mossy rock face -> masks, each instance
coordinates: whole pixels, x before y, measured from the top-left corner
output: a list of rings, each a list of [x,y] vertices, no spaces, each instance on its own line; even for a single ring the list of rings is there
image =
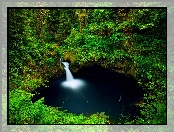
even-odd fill
[[[71,63],[72,65],[77,62],[75,61],[77,60],[75,54],[76,53],[70,52],[65,52],[64,57],[63,55],[63,60],[61,61],[65,61]]]
[[[107,64],[106,66],[102,65],[102,62],[99,63],[103,66],[103,67],[111,69],[117,72],[122,73],[128,75],[132,75],[135,79],[136,77],[136,65],[133,63],[129,63],[129,61],[125,60],[121,61],[116,61],[115,64]]]
[[[103,67],[106,68],[113,70],[119,73],[122,73],[128,75],[132,75],[135,79],[136,77],[136,71],[135,67],[136,68],[135,64],[133,64],[129,65],[128,62],[129,61],[119,61],[114,64],[115,65],[107,63],[105,60],[97,61],[92,61],[85,63],[81,65],[77,62],[76,61],[72,62],[68,58],[64,60],[70,63],[70,70],[73,72],[77,72],[78,70],[79,69],[87,67],[92,66],[98,65]]]

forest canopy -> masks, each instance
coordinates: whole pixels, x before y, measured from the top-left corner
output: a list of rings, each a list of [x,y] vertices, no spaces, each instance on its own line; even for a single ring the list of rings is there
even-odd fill
[[[166,65],[167,33],[166,29],[167,25],[167,8],[65,8],[8,8],[8,31],[9,79],[9,123],[12,124],[108,124],[107,120],[107,116],[102,113],[95,114],[89,118],[85,117],[82,115],[78,116],[60,111],[55,108],[50,108],[42,104],[43,98],[33,105],[31,102],[32,93],[31,92],[42,85],[46,85],[46,82],[52,77],[57,77],[63,75],[63,69],[59,66],[61,57],[66,61],[70,62],[72,72],[75,72],[86,65],[98,64],[104,67],[113,69],[116,68],[122,69],[119,72],[132,75],[143,88],[146,92],[142,103],[137,104],[141,109],[142,117],[137,117],[136,124],[166,124]],[[100,120],[95,119],[98,114],[101,116]],[[125,122],[125,124],[133,124],[134,120],[130,122]],[[44,118],[48,116],[47,120]]]

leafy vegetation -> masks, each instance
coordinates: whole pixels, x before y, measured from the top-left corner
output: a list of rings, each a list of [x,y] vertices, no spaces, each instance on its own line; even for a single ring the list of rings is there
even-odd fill
[[[89,117],[81,115],[78,116],[52,107],[45,106],[42,99],[33,104],[31,100],[32,95],[31,92],[40,86],[45,84],[49,78],[60,76],[64,73],[59,64],[59,60],[61,57],[65,60],[70,62],[72,71],[75,72],[80,68],[88,64],[96,63],[108,68],[116,67],[121,68],[123,73],[133,75],[137,81],[144,89],[145,93],[143,101],[136,104],[134,104],[141,108],[141,116],[136,118],[136,124],[166,124],[166,47],[166,8],[157,8],[153,9],[147,8],[134,9],[128,8],[113,9],[109,8],[85,9],[21,9],[10,8],[8,13],[9,21],[9,35],[8,37],[9,49],[9,124],[103,124],[108,123],[108,117],[103,113],[95,113]],[[125,124],[133,124],[134,120],[130,122],[125,122]]]
[[[103,114],[105,113],[99,113],[89,116],[91,117],[86,117],[82,114],[78,116],[71,113],[67,113],[66,110],[62,111],[59,111],[59,108],[55,108],[46,106],[43,104],[43,98],[39,100],[35,103],[33,104],[31,100],[32,94],[26,92],[22,90],[14,90],[10,92],[9,114],[10,120],[9,118],[9,123],[12,124],[104,124],[108,121],[105,119],[109,118]]]

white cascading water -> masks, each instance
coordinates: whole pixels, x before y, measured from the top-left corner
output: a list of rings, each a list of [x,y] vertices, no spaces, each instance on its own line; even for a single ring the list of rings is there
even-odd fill
[[[61,62],[63,63],[65,67],[64,68],[66,72],[66,80],[69,81],[73,81],[74,79],[70,70],[69,69],[69,63],[67,62]]]
[[[67,62],[62,62],[64,66],[64,68],[66,72],[66,81],[62,82],[62,86],[75,89],[78,88],[80,88],[83,84],[84,86],[84,81],[80,79],[74,79],[74,78],[70,70],[69,69],[69,63]]]

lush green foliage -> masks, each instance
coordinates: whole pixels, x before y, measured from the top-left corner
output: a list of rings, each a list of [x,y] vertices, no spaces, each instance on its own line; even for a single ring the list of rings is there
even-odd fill
[[[104,113],[100,113],[94,114],[89,117],[83,116],[83,114],[82,114],[78,116],[71,113],[67,113],[65,109],[65,111],[59,111],[59,108],[54,108],[48,107],[43,104],[43,98],[39,100],[33,104],[31,101],[32,94],[26,92],[21,90],[14,90],[10,92],[9,114],[10,117],[9,122],[11,124],[104,124],[107,122],[107,118],[108,118]]]
[[[95,62],[108,68],[113,67],[121,67],[126,74],[132,74],[142,87],[144,88],[145,92],[144,103],[138,104],[141,109],[142,117],[138,117],[136,123],[141,124],[166,124],[166,96],[166,9],[131,9],[126,8],[124,9],[70,9],[66,10],[62,9],[9,9],[9,75],[10,104],[9,108],[10,116],[10,123],[22,124],[24,123],[33,124],[62,124],[66,123],[73,124],[77,123],[80,124],[101,124],[106,123],[106,117],[102,114],[100,120],[97,115],[93,115],[87,118],[82,115],[78,116],[45,106],[42,104],[42,100],[40,100],[34,104],[31,103],[29,93],[41,85],[44,85],[45,81],[51,77],[55,76],[59,76],[62,74],[62,70],[60,66],[58,66],[60,57],[71,62],[71,66],[73,71],[84,66],[87,63]],[[133,122],[125,122],[128,124]]]

